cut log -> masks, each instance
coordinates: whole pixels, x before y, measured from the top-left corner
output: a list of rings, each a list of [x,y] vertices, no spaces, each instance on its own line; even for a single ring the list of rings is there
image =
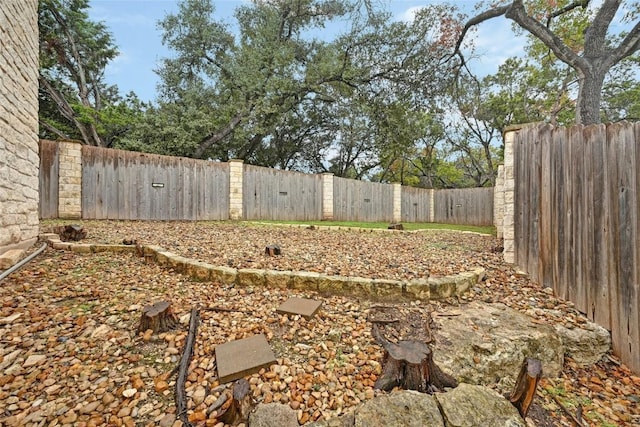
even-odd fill
[[[250,385],[248,381],[244,379],[239,379],[234,384],[232,390],[232,395],[223,406],[224,412],[216,418],[220,421],[234,426],[247,421],[253,406],[253,403],[250,391]]]
[[[81,240],[85,238],[87,233],[82,226],[75,224],[67,225],[57,226],[53,228],[53,232],[59,235],[61,241],[77,241]]]
[[[279,246],[277,245],[270,245],[265,248],[265,254],[269,256],[276,256],[281,255],[281,250]]]
[[[429,393],[441,391],[445,388],[453,388],[457,386],[457,381],[452,377],[444,372],[434,363],[432,351],[426,343],[419,341],[401,341],[394,343],[387,340],[380,332],[378,324],[374,323],[372,327],[372,335],[375,339],[385,350],[382,373],[375,384],[375,388],[388,391],[395,387]]]
[[[404,230],[403,224],[399,223],[393,223],[388,226],[388,229],[395,230]]]
[[[184,427],[190,427],[193,425],[188,421],[187,410],[187,402],[185,386],[186,380],[188,376],[188,370],[194,347],[196,334],[199,321],[199,311],[194,308],[191,311],[189,329],[183,350],[179,366],[177,379],[175,385],[175,392],[176,412],[178,417],[182,422]]]
[[[510,401],[518,410],[524,420],[534,399],[538,383],[542,375],[542,365],[540,360],[532,358],[526,358],[523,362],[513,391],[509,399]]]
[[[173,313],[170,302],[165,301],[161,301],[153,304],[145,306],[141,317],[138,332],[143,332],[149,329],[156,333],[168,331],[177,328],[178,322]]]

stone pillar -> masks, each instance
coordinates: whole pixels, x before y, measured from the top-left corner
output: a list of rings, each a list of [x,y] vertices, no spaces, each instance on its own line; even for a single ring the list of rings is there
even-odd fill
[[[229,161],[229,219],[234,220],[243,220],[243,160],[234,159]]]
[[[80,142],[76,141],[59,141],[59,165],[58,214],[59,218],[72,219],[78,219],[82,217],[81,195],[82,187],[82,146]]]
[[[0,202],[0,254],[23,250],[36,243],[39,230],[39,158],[38,135],[38,0],[1,0],[0,5]],[[20,256],[16,255],[7,262],[2,262],[2,270]]]
[[[427,221],[431,223],[435,222],[435,190],[430,188],[429,193],[429,221]]]
[[[393,212],[392,223],[400,223],[402,220],[402,196],[401,198],[402,187],[400,183],[393,183]]]
[[[504,152],[504,203],[503,212],[502,231],[504,242],[504,247],[503,258],[505,262],[511,263],[515,263],[515,186],[514,163],[514,146],[516,133],[520,128],[516,130],[506,130],[504,136],[504,141],[505,145]]]
[[[496,228],[498,239],[503,238],[504,204],[504,165],[499,165],[498,167],[495,185],[494,188],[494,224]]]
[[[333,220],[334,216],[333,186],[334,178],[333,173],[324,173],[321,175],[322,179],[322,216],[321,220]]]

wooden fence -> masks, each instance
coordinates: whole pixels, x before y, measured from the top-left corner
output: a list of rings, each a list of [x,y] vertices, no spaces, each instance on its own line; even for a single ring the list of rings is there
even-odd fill
[[[250,165],[244,165],[243,186],[243,205],[244,219],[251,220],[267,219],[272,220],[316,220],[322,217],[322,176],[306,174],[297,172],[285,171]]]
[[[460,224],[484,226],[493,225],[493,187],[486,188],[452,189],[436,191],[434,195],[434,213],[433,222],[449,224]]]
[[[393,195],[393,186],[389,184],[382,184],[335,177],[333,183],[333,212],[334,220],[341,221],[382,222],[393,222],[393,208],[394,204]]]
[[[346,179],[324,174],[314,175],[241,164],[238,170],[231,168],[230,164],[86,146],[71,142],[60,143],[42,140],[40,144],[40,217],[45,219],[61,217],[70,218],[131,220],[224,220],[228,219],[309,221],[326,219],[368,222],[439,222],[486,225],[493,222],[491,189],[432,190]],[[61,177],[61,171],[78,171]],[[64,144],[64,150],[61,154],[60,144]]]
[[[82,146],[82,218],[89,219],[190,220],[219,220],[228,218],[229,206],[228,164],[185,158],[165,156],[94,147]]]
[[[59,144],[54,141],[45,140],[41,140],[39,146],[40,167],[39,171],[39,214],[41,218],[58,218],[58,205],[59,201],[58,197],[59,177]]]
[[[640,222],[638,193],[640,189],[640,125],[623,122],[609,125],[577,126],[565,129],[542,125],[526,127],[516,133],[514,145],[515,209],[515,263],[530,274],[531,278],[544,285],[552,287],[558,296],[571,301],[592,320],[611,331],[613,350],[634,372],[640,372]]]

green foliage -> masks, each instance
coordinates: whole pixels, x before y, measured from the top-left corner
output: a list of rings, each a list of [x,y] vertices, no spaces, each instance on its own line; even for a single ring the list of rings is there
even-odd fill
[[[140,115],[143,106],[132,93],[122,100],[115,86],[106,86],[103,78],[105,66],[118,55],[111,36],[104,24],[91,21],[86,11],[89,6],[88,0],[41,0],[39,4],[40,56],[39,118],[41,123],[40,137],[49,139],[64,138],[78,139],[89,145],[112,146],[127,132]]]

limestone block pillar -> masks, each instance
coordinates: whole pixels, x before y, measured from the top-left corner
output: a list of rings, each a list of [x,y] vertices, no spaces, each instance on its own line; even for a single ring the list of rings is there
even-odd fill
[[[334,216],[334,210],[333,189],[334,177],[333,173],[322,173],[322,216],[321,220],[333,220]]]
[[[82,215],[81,197],[82,183],[82,146],[80,142],[76,141],[59,141],[59,166],[58,215],[60,218],[73,219],[79,219]]]
[[[514,149],[515,137],[519,128],[515,130],[505,130],[504,139],[505,146],[504,151],[504,200],[503,210],[502,231],[504,242],[504,248],[503,257],[506,263],[515,263],[515,186],[514,163]]]
[[[494,224],[496,228],[498,239],[503,238],[504,214],[504,165],[499,165],[498,167],[495,185],[494,188]]]
[[[235,159],[229,161],[229,219],[234,220],[243,220],[243,160]]]
[[[401,197],[402,187],[400,183],[393,183],[393,212],[392,223],[398,223],[402,221],[402,206],[401,202],[402,198]]]

